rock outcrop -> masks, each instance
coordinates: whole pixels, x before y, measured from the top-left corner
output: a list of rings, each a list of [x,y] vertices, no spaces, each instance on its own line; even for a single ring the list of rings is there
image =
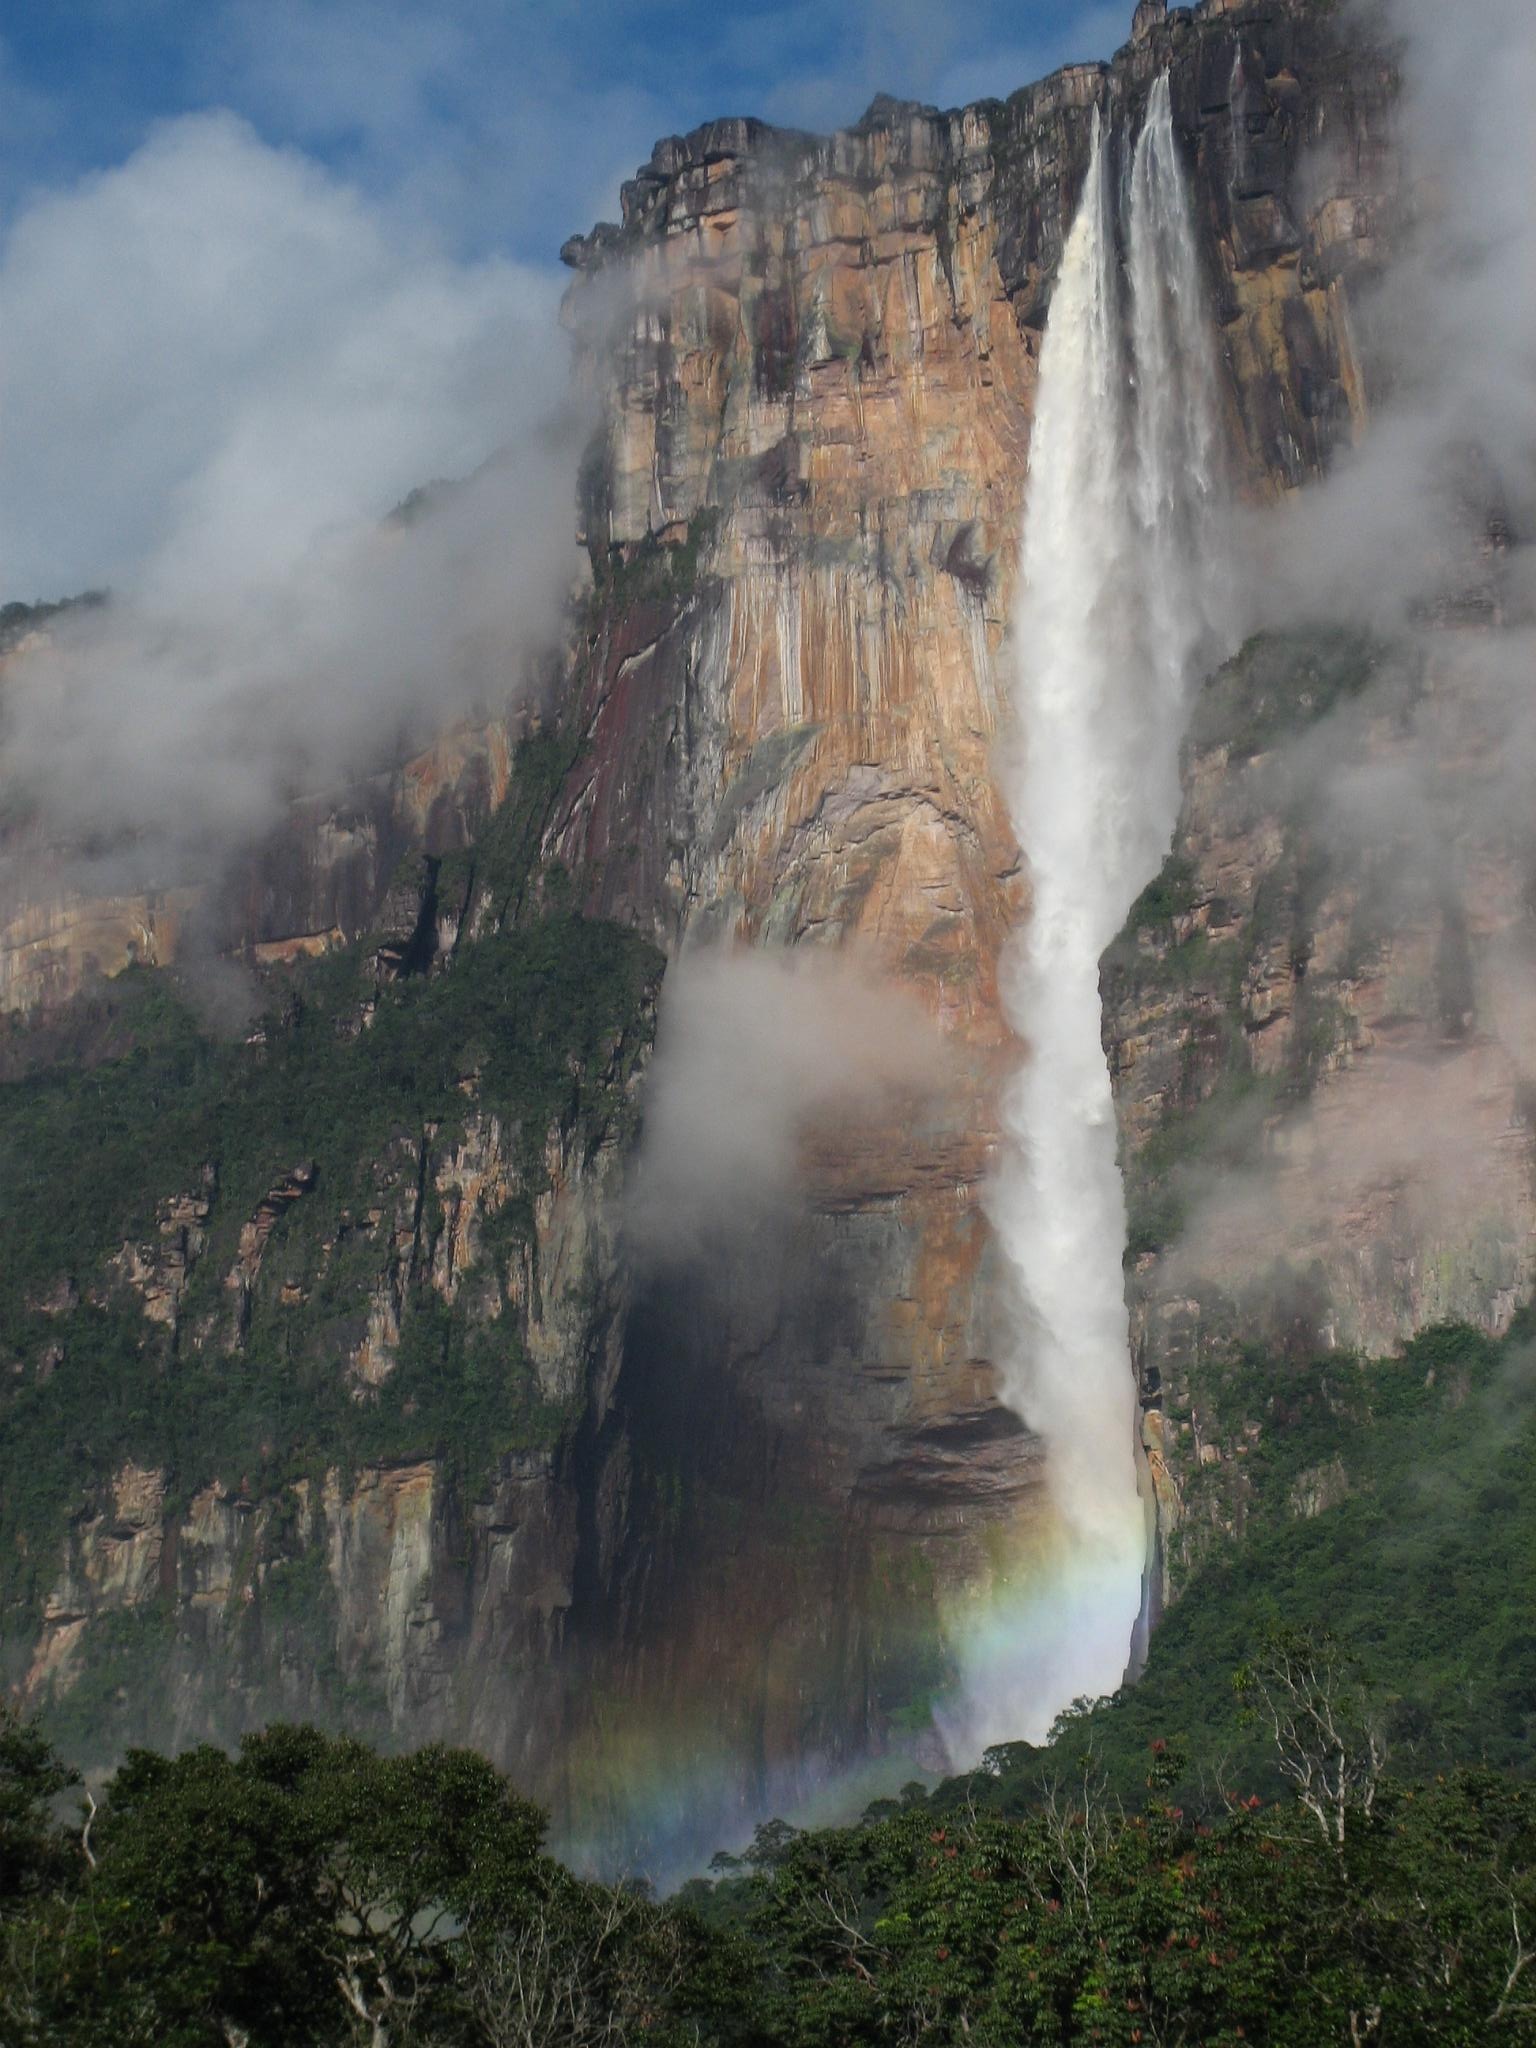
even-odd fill
[[[364,1199],[347,1201],[312,1159],[280,1175],[250,1210],[208,1170],[194,1192],[161,1203],[154,1237],[111,1253],[84,1292],[98,1314],[137,1334],[137,1370],[171,1402],[239,1403],[239,1375],[273,1375],[276,1409],[234,1441],[244,1472],[208,1426],[203,1465],[166,1437],[167,1463],[125,1461],[77,1494],[56,1565],[46,1553],[33,1559],[39,1624],[19,1686],[87,1754],[134,1739],[229,1738],[280,1713],[388,1733],[473,1739],[553,1795],[553,1760],[587,1720],[563,1642],[590,1563],[591,1487],[578,1439],[604,1430],[613,1408],[626,1297],[615,1235],[649,1013],[643,1011],[578,1078],[557,1120],[536,1130],[514,1120],[505,1087],[469,1074],[461,1118],[397,1138],[363,1162]],[[366,1456],[371,1442],[412,1439],[411,1414],[435,1398],[435,1376],[453,1372],[452,1454]],[[61,1330],[58,1370],[91,1341],[69,1323],[80,1302],[64,1285],[34,1303],[32,1315]],[[390,1420],[380,1400],[399,1375],[409,1383]],[[328,1388],[317,1409],[304,1384],[312,1371]]]
[[[332,798],[296,803],[263,842],[220,869],[212,851],[194,861],[173,860],[152,885],[143,884],[132,844],[115,850],[60,841],[43,818],[22,809],[12,820],[0,809],[0,1013],[35,1014],[65,1003],[96,981],[136,964],[166,968],[185,956],[234,955],[262,968],[315,957],[354,941],[388,918],[388,892],[403,863],[416,852],[438,857],[464,848],[506,793],[514,734],[505,721],[457,727],[402,764]],[[7,662],[25,659],[25,641],[8,650],[0,643],[0,703],[5,695]]]

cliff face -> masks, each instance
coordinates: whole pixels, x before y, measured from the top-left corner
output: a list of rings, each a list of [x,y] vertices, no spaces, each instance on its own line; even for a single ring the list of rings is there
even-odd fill
[[[1070,70],[1018,96],[949,115],[878,102],[857,130],[823,141],[727,122],[664,143],[624,193],[624,221],[566,248],[579,274],[566,313],[604,416],[584,469],[583,518],[594,567],[592,629],[577,683],[590,750],[566,785],[548,843],[577,876],[589,910],[642,924],[668,949],[724,934],[758,945],[857,944],[923,999],[959,1053],[960,1076],[924,1131],[819,1135],[809,1212],[767,1261],[756,1249],[656,1292],[634,1337],[644,1414],[710,1415],[707,1432],[675,1432],[689,1509],[681,1548],[651,1562],[641,1629],[668,1649],[658,1685],[673,1716],[725,1665],[725,1714],[768,1756],[826,1749],[830,1722],[857,1748],[915,1720],[946,1675],[945,1628],[1014,1565],[1040,1507],[1037,1449],[996,1401],[990,1323],[1006,1299],[982,1205],[1000,1079],[1019,1058],[998,1010],[998,954],[1028,907],[991,767],[1010,682],[1009,619],[1041,334],[1054,270],[1085,168],[1095,103],[1121,138],[1134,135],[1152,77],[1170,69],[1222,331],[1229,438],[1242,487],[1263,496],[1304,480],[1364,426],[1348,284],[1373,264],[1396,201],[1386,144],[1387,66],[1340,50],[1318,10],[1257,6],[1165,18],[1152,7],[1113,67]],[[783,1721],[730,1617],[747,1610],[768,1630],[776,1668],[805,1702],[798,1730]],[[798,1551],[788,1584],[776,1525],[785,1505],[815,1509],[827,1533]],[[906,1657],[877,1628],[879,1588],[919,1627]]]
[[[353,942],[387,914],[387,890],[409,856],[420,851],[435,858],[464,848],[507,792],[512,736],[506,724],[455,728],[399,766],[332,797],[295,803],[264,842],[224,870],[211,852],[205,861],[177,862],[147,881],[137,871],[152,866],[128,846],[106,861],[99,850],[61,843],[36,816],[0,817],[0,1014],[30,1015],[66,1003],[98,977],[115,975],[133,963],[167,967],[188,954],[236,953],[259,968],[321,954]],[[0,647],[0,702],[5,689],[6,652]]]
[[[335,1466],[316,1456],[308,1473],[282,1480],[269,1469],[190,1484],[189,1460],[158,1466],[127,1462],[70,1518],[58,1568],[45,1577],[40,1628],[20,1688],[31,1702],[52,1702],[76,1742],[227,1738],[279,1715],[401,1734],[473,1740],[535,1783],[547,1783],[549,1752],[572,1727],[560,1655],[588,1509],[562,1418],[600,1427],[610,1407],[616,1368],[612,1193],[621,1158],[624,1093],[602,1122],[549,1131],[534,1234],[509,1254],[474,1242],[523,1191],[516,1147],[494,1118],[472,1117],[461,1140],[439,1146],[400,1143],[378,1169],[374,1204],[338,1242],[322,1243],[314,1281],[295,1278],[296,1247],[273,1231],[273,1272],[263,1276],[261,1230],[272,1209],[304,1198],[303,1172],[273,1191],[241,1234],[240,1260],[222,1282],[229,1309],[222,1328],[188,1330],[175,1300],[207,1239],[186,1247],[178,1224],[159,1248],[125,1247],[124,1266],[147,1319],[166,1331],[145,1345],[145,1367],[175,1373],[178,1351],[197,1349],[222,1373],[238,1372],[252,1319],[298,1321],[344,1259],[348,1324],[333,1360],[359,1400],[397,1371],[402,1329],[419,1328],[427,1289],[446,1305],[472,1287],[478,1327],[509,1323],[497,1347],[501,1372],[525,1365],[532,1419],[522,1448],[442,1455]]]
[[[260,1449],[287,1422],[263,1411],[245,1484],[233,1447],[167,1459],[137,1443],[30,1569],[46,1607],[25,1651],[29,1696],[73,1702],[80,1728],[133,1726],[149,1667],[168,1672],[178,1733],[293,1711],[369,1716],[400,1733],[469,1735],[558,1805],[574,1832],[653,1826],[647,1788],[690,1776],[703,1841],[885,1748],[933,1757],[928,1706],[947,1679],[946,1628],[1017,1556],[1039,1511],[1039,1448],[997,1399],[991,1362],[1000,1280],[982,1203],[1000,1081],[1020,1057],[998,1010],[998,954],[1029,905],[991,769],[1008,693],[1009,619],[1041,333],[1098,106],[1124,150],[1158,70],[1167,67],[1221,330],[1225,407],[1238,486],[1261,497],[1304,483],[1366,422],[1349,295],[1378,259],[1398,204],[1387,134],[1393,72],[1380,52],[1343,44],[1332,9],[1279,0],[1174,11],[1147,0],[1119,57],[954,114],[878,101],[857,129],[821,139],[728,121],[664,142],[624,193],[624,223],[571,242],[567,322],[602,423],[581,470],[581,518],[593,579],[544,748],[545,781],[507,799],[510,731],[461,734],[342,804],[307,807],[215,902],[100,902],[13,826],[0,999],[40,1016],[99,968],[167,955],[186,914],[272,971],[365,934],[378,990],[326,1026],[348,1044],[391,1022],[395,979],[451,990],[477,957],[569,891],[586,915],[636,928],[665,952],[720,936],[765,946],[853,944],[919,996],[954,1048],[949,1080],[921,1124],[824,1124],[806,1144],[803,1208],[699,1270],[632,1271],[617,1248],[615,1202],[645,1031],[632,1023],[581,1056],[576,1109],[500,1099],[467,1057],[442,1104],[382,1137],[354,1185],[306,1139],[238,1190],[221,1160],[190,1155],[97,1266],[49,1273],[16,1349],[36,1398],[70,1370],[77,1314],[95,1292],[138,1317],[141,1364],[300,1360],[341,1392],[343,1419],[399,1398],[401,1428],[286,1475]],[[1182,938],[1257,904],[1286,836],[1215,741],[1193,766]],[[432,1317],[447,1361],[514,1332],[526,1407],[471,1461],[429,1445],[414,1337]],[[1109,1006],[1129,1146],[1153,1130],[1202,1040],[1183,1007],[1134,983]],[[1478,1294],[1487,1260],[1438,1288],[1361,1277],[1400,1240],[1384,1210],[1361,1216],[1350,1330],[1400,1329]],[[1294,1022],[1253,1036],[1255,1071],[1304,1038],[1292,954],[1252,951],[1252,1012]],[[1149,1281],[1137,1313],[1149,1379],[1175,1322]],[[1388,1037],[1397,994],[1357,994],[1361,1030]],[[391,887],[424,850],[426,884]]]
[[[601,1554],[614,1548],[588,1449],[612,1411],[627,1293],[614,1240],[660,961],[633,936],[552,916],[482,936],[434,975],[406,943],[284,974],[272,1009],[242,1043],[209,1042],[152,975],[130,974],[72,1019],[81,1074],[45,1064],[0,1101],[9,1263],[0,1296],[6,1367],[5,1612],[9,1675],[87,1754],[137,1739],[226,1737],[282,1713],[390,1733],[473,1738],[543,1787],[579,1697],[562,1648],[581,1573],[607,1605]],[[52,1060],[46,1025],[11,1042]],[[421,909],[437,900],[444,869],[432,862]]]
[[[1510,744],[1520,648],[1485,628],[1441,630],[1409,646],[1328,633],[1258,640],[1207,686],[1186,752],[1185,804],[1169,863],[1105,962],[1105,1041],[1115,1075],[1132,1217],[1131,1290],[1148,1450],[1162,1505],[1163,1591],[1175,1591],[1215,1538],[1240,1532],[1252,1486],[1244,1464],[1267,1431],[1286,1427],[1288,1370],[1332,1351],[1387,1356],[1421,1328],[1455,1318],[1501,1334],[1531,1290],[1536,1217],[1530,1082],[1533,849]],[[1266,1352],[1264,1373],[1241,1372],[1243,1348]]]

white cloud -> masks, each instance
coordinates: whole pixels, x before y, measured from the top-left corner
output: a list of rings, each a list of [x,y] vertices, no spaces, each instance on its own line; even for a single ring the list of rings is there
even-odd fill
[[[233,97],[299,146],[273,147],[240,115],[220,110],[162,122],[125,161],[25,202],[0,248],[0,598],[50,598],[109,583],[118,600],[108,612],[77,619],[7,687],[4,764],[66,835],[107,832],[201,850],[262,828],[292,789],[372,765],[423,724],[506,692],[528,645],[554,629],[572,564],[574,438],[554,267],[461,253],[517,241],[536,217],[550,247],[608,205],[607,181],[657,132],[724,109],[742,89],[788,79],[779,95],[847,120],[878,85],[925,93],[987,28],[990,7],[973,0],[941,19],[909,0],[868,0],[836,24],[802,0],[693,26],[674,20],[623,69],[608,46],[641,28],[636,0],[604,0],[594,15],[563,0],[544,16],[463,0],[430,11],[409,0],[218,0],[187,19],[186,79]],[[421,481],[469,474],[499,449],[505,458],[420,532],[380,535],[380,518]]]
[[[574,444],[554,281],[499,258],[460,263],[297,153],[270,149],[239,119],[220,113],[166,125],[121,167],[34,203],[15,224],[0,266],[0,552],[9,596],[51,596],[109,581],[119,597],[107,610],[76,618],[8,680],[4,764],[64,833],[121,831],[157,842],[228,843],[267,824],[291,788],[387,759],[405,726],[442,725],[475,701],[503,699],[515,686],[521,654],[556,625],[572,567]],[[382,517],[418,483],[474,472],[475,481],[410,530],[381,529]]]
[[[9,595],[56,594],[85,583],[146,581],[158,594],[278,573],[302,559],[316,536],[346,521],[377,516],[428,476],[463,472],[561,401],[564,369],[550,278],[498,259],[465,266],[447,259],[296,152],[272,150],[233,115],[181,119],[161,129],[122,167],[33,202],[13,227],[0,269],[0,558]]]
[[[654,138],[724,114],[751,114],[790,125],[826,130],[855,120],[877,90],[953,105],[972,97],[1004,96],[1066,61],[1105,55],[1127,37],[1133,0],[1047,0],[1025,25],[999,0],[855,0],[831,12],[817,0],[790,0],[713,10],[656,7],[647,0],[445,0],[429,10],[417,0],[223,0],[203,18],[200,72],[210,90],[317,148],[339,152],[367,178],[470,242],[515,239],[553,251],[564,237],[615,211],[616,185],[645,157]]]

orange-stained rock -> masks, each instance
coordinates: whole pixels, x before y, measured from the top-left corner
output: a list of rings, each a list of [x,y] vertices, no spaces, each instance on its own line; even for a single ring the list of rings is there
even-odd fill
[[[925,1118],[828,1119],[806,1140],[810,1209],[788,1232],[642,1297],[625,1365],[635,1436],[681,1475],[682,1534],[649,1546],[628,1688],[667,1726],[712,1685],[737,1746],[834,1766],[887,1740],[893,1716],[924,1690],[923,1663],[858,1609],[829,1640],[792,1603],[859,1607],[894,1552],[926,1589],[903,1608],[931,1644],[1027,1543],[1040,1508],[1040,1448],[996,1400],[997,1317],[1007,1300],[981,1198],[998,1129],[997,1086],[1021,1058],[998,1004],[999,955],[1029,904],[995,769],[1017,652],[1009,636],[1040,342],[1056,261],[1086,163],[1093,103],[1132,131],[1154,73],[1168,62],[1219,319],[1233,481],[1257,498],[1300,485],[1365,428],[1365,398],[1350,319],[1350,285],[1375,261],[1397,197],[1384,144],[1390,67],[1341,55],[1318,9],[1247,6],[1237,42],[1227,20],[1147,8],[1113,67],[1075,67],[1012,99],[951,114],[880,101],[856,130],[822,140],[726,121],[662,143],[623,195],[624,220],[565,251],[579,275],[565,309],[602,421],[584,465],[583,525],[595,572],[587,643],[575,670],[589,751],[572,771],[547,841],[595,911],[637,922],[669,949],[710,941],[854,947],[922,1000],[954,1048],[954,1074]],[[766,1631],[799,1721],[757,1670],[756,1634]],[[1305,187],[1297,175],[1304,131],[1328,170]]]

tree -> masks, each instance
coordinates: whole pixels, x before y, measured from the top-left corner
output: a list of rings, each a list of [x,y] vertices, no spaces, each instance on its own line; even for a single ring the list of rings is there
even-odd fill
[[[511,1924],[559,1870],[540,1854],[544,1818],[476,1755],[439,1748],[384,1760],[360,1743],[281,1726],[248,1739],[234,1758],[206,1745],[173,1760],[145,1751],[131,1752],[107,1791],[95,1827],[94,1868],[83,1861],[73,1887],[57,1885],[8,1944],[7,1980],[20,2039],[156,2044],[156,2048],[317,2048],[350,2037],[383,2048],[442,2033],[457,2007],[450,1950],[486,1921]]]
[[[538,1915],[561,1872],[540,1855],[545,1820],[539,1810],[517,1798],[490,1764],[469,1752],[432,1746],[404,1757],[381,1759],[358,1744],[344,1744],[344,1769],[328,1766],[318,1783],[310,1773],[309,1788],[326,1822],[329,1850],[319,1890],[325,1910],[318,1944],[345,2006],[374,2048],[407,2041],[453,2000],[456,1951],[492,1927],[516,1926]]]
[[[53,1818],[52,1807],[59,1794],[78,1781],[78,1774],[65,1765],[35,1725],[22,1719],[10,1706],[0,1701],[0,1915],[15,1909],[18,1903],[48,1883],[56,1881],[69,1854],[62,1832]]]
[[[562,1873],[514,1916],[481,1921],[454,1947],[454,1977],[484,2048],[629,2048],[629,2044],[662,2040],[667,2013],[686,1987],[700,1947],[699,1931],[637,1887],[582,1884]]]
[[[1234,1675],[1235,1690],[1269,1726],[1280,1771],[1293,1788],[1301,1805],[1336,1849],[1343,1850],[1352,1814],[1369,1815],[1388,1756],[1382,1726],[1356,1662],[1333,1635],[1279,1626],[1269,1630],[1257,1656]]]

